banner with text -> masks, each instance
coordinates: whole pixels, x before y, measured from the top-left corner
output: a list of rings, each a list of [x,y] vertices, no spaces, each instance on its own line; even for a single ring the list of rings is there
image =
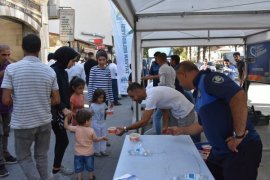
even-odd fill
[[[117,75],[118,79],[118,85],[119,93],[123,95],[127,95],[128,79],[129,75],[131,71],[130,72],[131,57],[132,45],[133,35],[133,31],[125,19],[112,2],[111,1],[112,22],[113,26],[114,46],[115,50],[116,58],[118,73]]]
[[[259,43],[255,44],[247,45],[247,55],[248,59],[251,59],[249,63],[248,64],[248,74],[249,80],[257,82],[268,83],[269,85],[270,81],[270,42],[262,42],[264,43]]]

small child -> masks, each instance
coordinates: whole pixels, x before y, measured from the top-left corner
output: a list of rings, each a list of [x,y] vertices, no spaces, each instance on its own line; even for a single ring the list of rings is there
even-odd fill
[[[100,89],[96,89],[93,94],[92,102],[90,106],[90,111],[91,111],[93,115],[93,119],[92,123],[93,129],[94,129],[97,136],[98,137],[106,136],[107,131],[106,127],[105,118],[105,112],[107,108],[107,106],[105,102],[106,100],[106,95],[104,90]],[[102,141],[104,142],[98,142],[94,143],[95,156],[99,157],[104,156],[108,156],[108,154],[106,152],[106,142]]]
[[[85,85],[85,81],[82,79],[76,76],[74,77],[73,77],[70,83],[70,89],[72,96],[70,98],[70,103],[72,114],[72,125],[76,126],[77,125],[76,118],[76,114],[78,110],[84,108],[84,97],[83,92]]]
[[[86,109],[79,109],[76,115],[77,125],[78,126],[73,126],[68,124],[68,123],[70,116],[66,116],[65,118],[64,125],[65,128],[70,131],[75,132],[75,150],[74,163],[75,173],[77,173],[78,178],[76,179],[81,180],[83,176],[83,171],[86,170],[89,172],[89,178],[90,180],[94,180],[96,179],[94,175],[94,157],[93,142],[105,141],[109,140],[105,136],[99,137],[97,138],[95,133],[94,131],[91,127],[91,119],[92,115],[90,111]]]

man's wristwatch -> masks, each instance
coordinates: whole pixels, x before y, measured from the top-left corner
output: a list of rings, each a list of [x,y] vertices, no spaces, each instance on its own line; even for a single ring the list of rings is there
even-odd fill
[[[124,132],[128,132],[127,127],[125,126],[123,127],[124,131]]]
[[[241,135],[237,135],[235,131],[233,134],[234,138],[238,139],[242,139],[246,136],[246,132],[245,132]]]

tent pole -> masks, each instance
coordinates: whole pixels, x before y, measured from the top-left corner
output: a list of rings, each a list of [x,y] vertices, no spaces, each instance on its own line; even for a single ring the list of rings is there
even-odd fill
[[[132,78],[134,81],[132,82],[136,82],[140,83],[140,68],[139,64],[141,62],[137,59],[139,58],[138,53],[139,52],[141,48],[138,47],[141,47],[140,41],[140,37],[138,37],[138,33],[137,31],[136,24],[137,22],[135,20],[134,25],[134,33],[133,46],[133,50],[134,56],[133,54],[132,69]],[[140,120],[141,109],[141,105],[137,103],[133,103],[133,116],[132,123],[137,122],[139,120]]]
[[[246,76],[245,83],[244,82],[245,87],[244,87],[246,94],[248,100],[248,93],[247,89],[248,85],[247,86],[248,72],[248,66],[249,64],[247,60],[248,57],[247,56],[248,53],[247,50],[246,38],[244,38],[244,53],[245,51],[244,58],[245,56],[244,60],[245,58],[244,64],[245,62],[245,72]]]

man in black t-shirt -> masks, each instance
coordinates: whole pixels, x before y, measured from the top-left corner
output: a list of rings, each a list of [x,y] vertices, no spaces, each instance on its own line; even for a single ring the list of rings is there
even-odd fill
[[[240,87],[242,87],[245,91],[246,92],[248,91],[250,83],[251,82],[247,80],[247,75],[246,71],[245,62],[240,58],[240,54],[239,52],[235,52],[233,55],[234,58],[236,62],[237,68],[239,73]]]
[[[88,55],[88,59],[85,63],[84,65],[84,69],[86,77],[86,83],[87,87],[89,83],[89,77],[91,68],[97,65],[98,65],[98,63],[94,58],[94,54],[93,52],[89,52]]]

